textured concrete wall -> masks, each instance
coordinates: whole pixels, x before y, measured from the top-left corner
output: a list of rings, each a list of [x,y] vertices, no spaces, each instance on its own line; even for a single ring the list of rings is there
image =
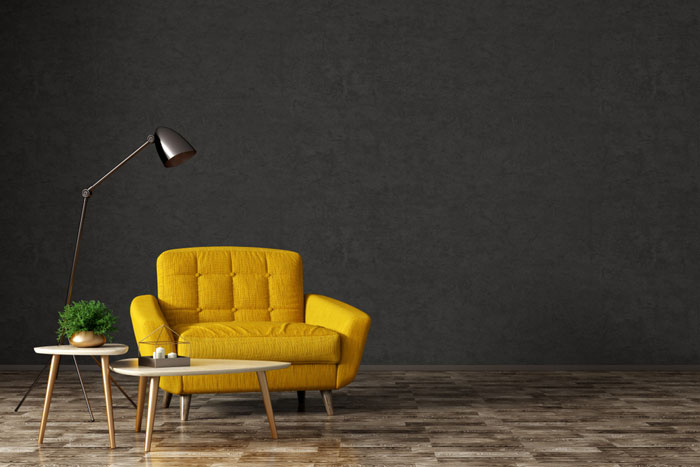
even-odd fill
[[[64,295],[81,201],[80,192],[140,144],[156,126],[171,126],[185,135],[200,152],[196,159],[176,169],[163,169],[151,147],[96,191],[91,200],[74,297],[103,299],[121,318],[119,341],[133,343],[128,310],[132,296],[155,292],[155,257],[166,248],[202,245],[262,246],[300,251],[305,261],[306,290],[334,296],[367,311],[374,319],[364,362],[371,364],[510,364],[697,363],[700,352],[700,158],[700,8],[698,2],[615,2],[543,1],[499,2],[490,1],[229,2],[4,2],[0,8],[2,57],[1,290],[0,363],[36,363],[30,347],[51,342]]]

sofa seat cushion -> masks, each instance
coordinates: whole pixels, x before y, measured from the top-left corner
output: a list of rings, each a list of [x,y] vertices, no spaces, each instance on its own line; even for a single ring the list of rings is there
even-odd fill
[[[190,345],[181,346],[180,353],[187,356],[189,346],[189,357],[197,358],[232,359],[283,361],[294,363],[338,363],[340,359],[340,337],[338,333],[323,327],[299,323],[227,321],[223,322],[192,323],[176,325],[172,328],[180,335],[180,341],[188,341]]]

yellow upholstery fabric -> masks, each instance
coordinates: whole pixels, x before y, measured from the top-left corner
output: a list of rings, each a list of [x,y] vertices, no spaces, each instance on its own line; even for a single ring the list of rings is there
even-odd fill
[[[241,392],[259,392],[260,388],[255,373],[244,373],[240,374],[191,376],[181,377],[161,377],[159,386],[165,391],[176,394],[220,393]],[[335,389],[337,365],[333,364],[298,364],[285,369],[266,372],[270,391],[326,390]]]
[[[190,351],[194,358],[228,358],[291,361],[292,367],[268,372],[268,385],[272,391],[338,389],[353,381],[359,367],[371,320],[366,314],[354,307],[324,296],[303,294],[302,265],[300,256],[294,252],[257,248],[225,247],[204,247],[169,250],[160,255],[157,261],[158,285],[158,298],[151,295],[138,296],[131,303],[131,317],[137,343],[164,323],[172,328],[191,344]],[[160,387],[173,394],[260,391],[257,379],[254,373],[176,377],[161,377]],[[151,355],[154,349],[148,345],[139,345],[140,355]]]
[[[232,321],[226,322],[187,324],[176,325],[173,329],[180,335],[180,341],[188,341],[190,346],[180,346],[181,350],[189,348],[189,357],[196,358],[286,361],[296,363],[329,363],[336,364],[340,359],[340,339],[337,333],[326,328],[299,323],[253,322],[242,322]]]
[[[171,326],[181,324],[207,322],[248,321],[303,322],[303,282],[301,258],[296,252],[257,248],[229,247],[202,247],[170,250],[161,254],[157,261],[159,303],[166,319]]]
[[[162,325],[168,325],[164,315],[161,310],[157,298],[152,295],[141,295],[133,299],[131,306],[131,316],[136,342],[138,343]],[[145,356],[154,354],[155,346],[147,344],[138,344],[139,348],[139,354]],[[169,332],[167,337],[163,336],[163,339],[173,340]]]
[[[352,382],[359,368],[371,321],[370,317],[358,309],[335,299],[315,294],[308,294],[306,298],[306,323],[325,327],[333,330],[341,335],[341,360],[338,366],[336,387],[340,388]]]

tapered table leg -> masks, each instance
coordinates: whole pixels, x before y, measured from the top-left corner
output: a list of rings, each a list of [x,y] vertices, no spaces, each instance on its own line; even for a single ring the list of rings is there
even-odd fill
[[[140,432],[141,428],[147,389],[147,378],[142,376],[139,379],[138,389],[137,404],[137,410],[135,426],[135,431]]]
[[[52,355],[48,380],[40,428],[38,440],[38,444],[42,445],[44,437],[51,401],[54,385],[59,367],[60,359],[60,355],[56,355]]]
[[[266,378],[266,373],[263,371],[256,372],[261,390],[263,397],[265,408],[273,439],[278,439],[274,418],[269,391]]]
[[[150,379],[147,421],[145,440],[145,452],[150,452],[156,408],[157,402],[159,383],[159,377],[154,377]]]
[[[190,406],[192,395],[190,394],[184,394],[180,396],[181,421],[187,421],[189,416]]]
[[[132,405],[133,407],[137,407],[137,404],[132,400],[121,386],[110,374],[110,379],[111,381],[120,391]],[[95,361],[100,368],[101,366],[100,360],[98,360],[95,356],[91,356]]]
[[[109,434],[110,448],[114,449],[116,445],[113,412],[112,402],[111,383],[109,365],[109,356],[104,354],[101,358],[101,363],[102,377],[105,397],[105,401]]]

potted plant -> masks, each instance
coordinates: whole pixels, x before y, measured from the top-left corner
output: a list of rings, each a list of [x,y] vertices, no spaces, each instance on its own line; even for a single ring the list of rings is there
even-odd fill
[[[117,321],[112,311],[103,302],[92,300],[88,301],[82,300],[65,306],[63,312],[59,313],[58,328],[57,334],[59,342],[64,336],[69,338],[70,343],[77,347],[98,347],[104,344],[107,340],[112,341],[112,333],[117,330],[115,326]]]

